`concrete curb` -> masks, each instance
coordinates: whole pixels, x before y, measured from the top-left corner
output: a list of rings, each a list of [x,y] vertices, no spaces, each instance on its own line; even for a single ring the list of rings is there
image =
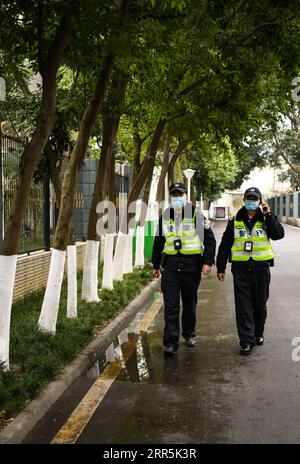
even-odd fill
[[[155,279],[143,289],[139,295],[107,326],[104,329],[83,351],[79,353],[73,361],[63,369],[59,377],[53,381],[33,400],[28,404],[20,414],[6,427],[0,433],[0,444],[20,444],[43,416],[47,413],[50,408],[75,380],[88,370],[95,361],[108,347],[123,329],[131,322],[153,292],[160,290],[160,279]]]

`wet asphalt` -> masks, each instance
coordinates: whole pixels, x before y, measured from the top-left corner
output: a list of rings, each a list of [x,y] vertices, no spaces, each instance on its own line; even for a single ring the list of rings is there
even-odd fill
[[[264,346],[255,348],[251,356],[240,356],[235,321],[232,276],[228,265],[225,282],[219,282],[216,277],[216,269],[210,276],[203,278],[199,290],[197,318],[197,347],[190,348],[181,343],[177,355],[171,358],[163,358],[162,336],[164,324],[161,310],[144,336],[128,335],[136,340],[137,348],[126,364],[81,434],[76,443],[129,444],[154,444],[239,443],[300,443],[300,353],[293,341],[300,346],[300,231],[286,226],[286,238],[273,244],[277,257],[272,277]],[[49,443],[99,372],[103,359],[89,374],[74,385],[25,440],[26,443]],[[214,229],[218,242],[227,223],[219,221]]]

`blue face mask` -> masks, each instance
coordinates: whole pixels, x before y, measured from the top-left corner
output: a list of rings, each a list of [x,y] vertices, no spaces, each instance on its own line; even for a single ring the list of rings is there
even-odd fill
[[[186,202],[185,198],[183,196],[179,196],[177,197],[171,197],[171,206],[174,208],[181,208],[185,206]]]
[[[246,210],[249,211],[256,211],[259,207],[259,199],[258,201],[250,200],[245,200],[244,202]]]

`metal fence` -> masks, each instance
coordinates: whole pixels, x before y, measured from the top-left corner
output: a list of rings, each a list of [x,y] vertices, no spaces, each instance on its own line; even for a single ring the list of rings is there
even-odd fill
[[[19,253],[28,253],[43,249],[48,250],[52,243],[52,239],[54,234],[58,216],[58,210],[53,193],[53,189],[49,186],[49,180],[42,183],[32,183],[29,198],[24,217],[21,236],[20,240]],[[16,188],[17,179],[21,157],[24,147],[22,143],[12,137],[2,136],[0,132],[0,240],[4,239],[5,228],[11,214],[14,195]],[[84,164],[79,176],[77,187],[75,212],[74,213],[74,227],[75,239],[78,241],[86,239],[87,232],[88,216],[98,163],[98,160],[87,160]],[[129,177],[121,176],[116,173],[115,178],[117,192],[129,192]]]
[[[300,221],[300,192],[293,192],[282,195],[270,198],[267,201],[270,205],[272,212],[277,215],[281,218],[283,222],[287,222],[291,224],[298,225]]]
[[[17,179],[21,157],[24,148],[22,142],[12,137],[2,137],[0,136],[0,204],[0,238],[2,241],[4,237],[5,227],[9,220],[12,209],[14,194],[16,189]],[[19,253],[23,253],[36,250],[43,248],[43,203],[44,199],[43,190],[43,185],[33,183],[31,187],[29,198],[26,209],[23,222],[19,249]]]
[[[79,175],[77,186],[77,207],[74,213],[74,232],[76,240],[86,240],[88,227],[89,214],[92,196],[96,179],[99,160],[97,159],[86,159]],[[115,173],[115,177],[116,193],[127,193],[128,195],[130,185],[129,184],[129,177]],[[118,215],[117,217],[117,228],[118,226]],[[118,214],[118,207],[117,209],[117,216]]]

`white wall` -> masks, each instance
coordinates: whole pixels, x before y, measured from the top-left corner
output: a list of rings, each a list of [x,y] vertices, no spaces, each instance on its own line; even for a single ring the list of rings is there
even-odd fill
[[[246,189],[254,186],[260,189],[264,198],[266,198],[282,194],[288,192],[290,189],[290,182],[281,182],[278,178],[278,172],[272,168],[264,168],[262,169],[256,168],[249,174],[249,179],[245,180],[239,189],[235,191],[225,191],[221,198],[212,204],[210,211],[212,211],[215,206],[222,206],[229,207],[232,215],[241,204],[242,206],[242,198]]]

